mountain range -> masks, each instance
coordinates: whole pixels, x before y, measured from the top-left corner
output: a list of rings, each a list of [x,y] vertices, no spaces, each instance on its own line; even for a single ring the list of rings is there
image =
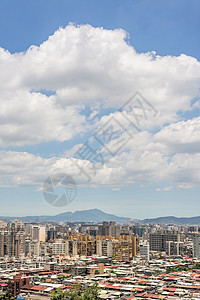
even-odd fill
[[[166,217],[162,217],[147,219],[142,220],[141,222],[144,224],[151,223],[168,224],[185,225],[200,225],[200,216],[192,217],[180,217],[168,216]]]
[[[69,211],[52,216],[45,215],[41,216],[35,216],[15,217],[6,217],[0,216],[0,218],[9,221],[16,219],[19,219],[24,222],[30,221],[31,222],[35,222],[36,220],[42,222],[101,222],[106,221],[125,222],[129,222],[131,218],[121,217],[117,216],[113,214],[108,214],[98,209],[91,209],[89,210],[77,211],[73,213]]]
[[[73,212],[70,211],[51,216],[47,215],[37,216],[13,217],[0,216],[0,219],[5,219],[3,220],[9,221],[19,219],[24,222],[36,222],[34,221],[43,222],[94,222],[113,221],[123,223],[128,223],[131,219],[127,217],[120,217],[113,214],[108,214],[98,209],[91,209],[89,210],[85,210]],[[147,219],[142,220],[134,219],[135,223],[140,224],[157,223],[162,224],[193,225],[200,225],[200,216],[194,217],[180,217],[180,218],[172,216],[168,216],[166,217],[162,217]]]

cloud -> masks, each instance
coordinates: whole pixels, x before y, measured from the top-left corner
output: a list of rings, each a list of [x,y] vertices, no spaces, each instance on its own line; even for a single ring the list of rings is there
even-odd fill
[[[170,191],[174,189],[174,187],[172,186],[167,186],[163,188],[156,188],[157,193],[158,192],[163,191]]]
[[[22,90],[18,90],[13,94],[9,92],[1,94],[0,107],[1,105],[0,116],[0,147],[29,145],[56,140],[61,142],[72,139],[76,135],[80,134],[89,128],[89,124],[86,124],[85,116],[79,114],[79,109],[71,106],[65,108],[57,106],[53,96],[48,97],[40,93],[32,93]]]
[[[150,151],[133,151],[126,153],[124,152],[119,155],[115,156],[109,161],[99,168],[95,166],[89,161],[85,160],[60,157],[45,158],[24,152],[4,151],[0,152],[1,165],[0,166],[0,178],[1,186],[34,186],[39,190],[46,178],[53,174],[62,173],[72,176],[78,185],[88,186],[107,185],[119,188],[130,183],[137,182],[144,186],[151,184],[155,185],[167,181],[172,185],[161,190],[167,191],[172,188],[191,188],[200,185],[200,174],[199,170],[200,160],[200,153],[196,154],[177,154],[171,158],[158,152]]]
[[[157,133],[154,137],[154,141],[164,144],[167,148],[167,152],[184,152],[188,153],[192,152],[200,152],[200,117],[198,117],[190,120],[173,123],[168,126],[165,127]]]
[[[115,187],[111,189],[114,191],[120,191],[120,188],[119,187]]]
[[[101,28],[95,28],[89,25],[77,26],[70,24],[65,28],[60,28],[42,44],[38,47],[33,45],[25,52],[12,54],[0,47],[0,146],[7,147],[11,145],[18,146],[33,144],[55,140],[60,141],[67,141],[87,131],[91,124],[89,119],[84,118],[82,111],[87,104],[92,108],[91,116],[95,115],[96,109],[93,103],[98,103],[103,107],[110,107],[118,109],[136,90],[140,90],[142,94],[159,112],[159,116],[155,119],[149,119],[144,123],[145,128],[159,127],[181,119],[176,112],[191,110],[191,100],[199,95],[200,71],[200,64],[196,59],[183,54],[178,57],[167,56],[163,57],[159,56],[154,53],[137,53],[134,48],[126,42],[127,34],[122,29],[108,30]],[[40,90],[53,90],[55,94],[51,96],[41,95]]]
[[[167,191],[173,188],[189,188],[200,185],[200,173],[199,169],[200,161],[200,116],[186,121],[182,119],[180,112],[191,112],[198,108],[199,101],[192,105],[193,99],[199,98],[200,70],[200,63],[194,58],[183,54],[178,57],[169,56],[161,57],[154,52],[142,53],[137,53],[133,47],[127,43],[127,33],[121,29],[113,30],[108,30],[101,28],[95,28],[89,25],[77,26],[70,24],[65,28],[60,28],[42,44],[38,47],[33,45],[26,52],[10,54],[7,50],[0,48],[0,146],[7,150],[0,152],[1,163],[0,168],[1,186],[19,186],[24,185],[40,187],[46,178],[50,175],[57,172],[68,173],[80,184],[87,185],[111,185],[115,190],[128,183],[137,182],[144,186],[148,184],[156,184],[167,181],[171,184],[163,189]],[[117,121],[119,126],[123,129],[121,135],[114,140],[108,140],[99,151],[100,154],[109,156],[108,149],[117,155],[112,156],[102,165],[94,166],[88,157],[75,157],[74,153],[81,145],[80,138],[90,131],[94,134],[112,119]],[[43,158],[27,152],[20,152],[20,147],[53,141],[65,142],[70,141],[76,137],[76,144],[61,157]],[[122,113],[119,109],[137,90],[157,111],[156,118],[148,110],[148,117],[140,116],[139,121],[140,131],[135,128],[130,121],[137,123],[137,119],[132,112],[127,110]],[[114,151],[121,138],[126,139],[128,135],[130,139],[118,151]],[[18,151],[8,151],[11,146],[18,146]],[[134,103],[139,104],[132,99],[127,108]],[[134,107],[134,113],[139,109]],[[89,106],[89,113],[85,112]]]

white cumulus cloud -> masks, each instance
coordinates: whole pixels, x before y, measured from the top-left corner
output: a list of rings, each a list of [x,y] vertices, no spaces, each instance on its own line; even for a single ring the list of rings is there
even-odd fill
[[[118,190],[121,185],[131,182],[139,182],[143,185],[151,183],[156,184],[162,181],[170,181],[169,187],[163,188],[166,192],[173,187],[182,188],[189,188],[200,184],[200,179],[200,116],[189,120],[183,120],[180,113],[197,109],[199,104],[191,105],[194,98],[199,97],[200,75],[200,62],[193,58],[183,54],[177,57],[169,56],[160,56],[153,52],[143,53],[137,53],[133,47],[126,42],[127,33],[121,29],[113,30],[108,30],[101,28],[95,28],[89,25],[77,26],[70,24],[65,28],[60,28],[51,36],[39,46],[31,46],[26,52],[10,54],[6,49],[0,48],[0,147],[5,148],[0,153],[1,162],[0,169],[1,186],[8,186],[29,185],[40,186],[47,176],[56,172],[70,173],[80,184],[86,184],[88,179],[81,170],[85,169],[91,180],[91,184],[111,184],[114,190]],[[132,136],[129,142],[94,174],[94,167],[88,159],[74,158],[74,162],[84,169],[78,169],[70,159],[80,144],[79,138],[89,131],[95,132],[112,117],[116,118],[121,125],[127,129]],[[142,132],[137,132],[127,120],[135,117],[128,112],[122,113],[117,111],[137,90],[159,112],[154,118],[151,114],[147,118],[140,119]],[[20,152],[20,146],[31,145],[53,141],[70,141],[75,138],[77,143],[72,149],[65,152],[66,157],[43,158],[26,152]],[[112,109],[114,113],[103,115],[100,110]],[[9,146],[18,146],[19,151],[9,151]],[[114,150],[115,145],[111,141],[106,145]],[[83,112],[87,107],[91,107],[88,115]],[[100,151],[105,154],[105,148]],[[126,132],[121,136],[125,137]]]

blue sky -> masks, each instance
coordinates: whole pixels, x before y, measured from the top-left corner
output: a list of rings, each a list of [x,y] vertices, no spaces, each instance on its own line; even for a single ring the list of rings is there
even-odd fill
[[[153,1],[136,1],[132,0],[120,1],[122,0],[98,1],[89,0],[81,1],[62,1],[45,0],[37,1],[21,1],[16,2],[2,0],[0,6],[0,42],[2,47],[7,49],[12,52],[19,51],[24,51],[33,44],[39,45],[57,30],[61,26],[65,27],[70,21],[79,24],[90,24],[93,26],[104,27],[108,29],[124,28],[130,35],[130,41],[138,52],[145,52],[153,50],[162,55],[179,55],[182,53],[196,57],[198,59],[200,58],[199,31],[200,22],[199,17],[199,7],[200,5],[198,0],[161,1],[157,0]]]
[[[200,45],[199,41],[200,15],[200,1],[133,1],[112,0],[108,1],[62,1],[43,0],[39,1],[0,1],[0,47],[10,52],[10,56],[3,52],[0,62],[2,83],[0,87],[0,105],[2,113],[2,129],[0,133],[2,160],[0,198],[1,204],[1,215],[27,215],[54,214],[69,210],[73,211],[83,209],[98,208],[110,213],[137,218],[153,217],[169,215],[184,216],[199,215],[200,204],[198,203],[200,176],[198,168],[200,143],[199,138],[199,78]],[[134,137],[136,144],[133,142],[107,164],[104,175],[103,169],[89,185],[73,170],[69,169],[65,157],[70,157],[72,148],[84,143],[94,134],[98,127],[128,99],[129,95],[138,89],[159,112],[159,117],[144,124],[141,134]],[[46,203],[39,188],[44,180],[54,171],[56,165],[55,172],[66,171],[77,181],[78,191],[76,199],[67,207],[56,208]],[[121,32],[114,29],[122,29],[129,34],[125,38]],[[53,37],[42,49],[41,44],[48,40],[49,36]],[[39,48],[26,52],[33,44]],[[134,77],[131,85],[130,73]],[[97,111],[93,119],[90,114]],[[156,54],[146,54],[154,50]],[[109,77],[104,73],[108,69]],[[86,24],[91,26],[76,27]],[[84,60],[89,62],[84,67]],[[78,44],[73,44],[76,38]],[[21,56],[14,54],[22,52]],[[61,27],[64,31],[57,31]],[[177,59],[181,54],[185,55]],[[50,93],[44,91],[55,91]]]

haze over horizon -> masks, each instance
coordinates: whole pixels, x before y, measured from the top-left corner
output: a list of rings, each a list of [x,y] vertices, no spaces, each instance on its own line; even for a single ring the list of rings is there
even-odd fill
[[[116,216],[121,217],[129,218],[135,220],[152,219],[160,218],[164,217],[169,218],[167,217],[184,218],[189,218],[200,217],[200,216],[196,215],[189,216],[183,216],[169,215],[157,216],[157,215],[150,217],[148,217],[138,218],[131,214],[127,215],[119,214],[121,213],[116,214],[111,211],[101,210],[95,207],[91,208],[88,208],[84,210],[72,210],[74,211],[68,210],[63,210],[63,212],[51,214],[32,214],[28,215],[23,213],[24,214],[18,215],[13,214],[7,215],[1,215],[0,213],[0,217],[20,217],[18,218],[25,217],[34,216],[38,217],[43,216],[56,216],[62,214],[69,213],[82,212],[86,212],[92,210],[99,210],[104,213],[108,214],[112,214]]]

